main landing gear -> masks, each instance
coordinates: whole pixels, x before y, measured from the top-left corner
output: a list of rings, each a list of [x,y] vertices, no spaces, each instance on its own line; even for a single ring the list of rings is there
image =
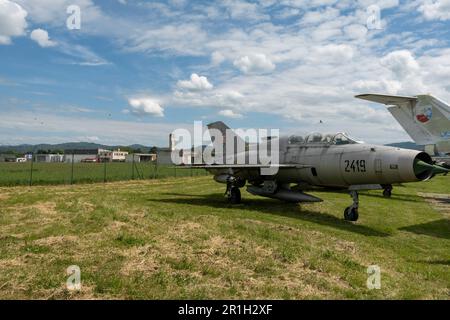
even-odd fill
[[[230,183],[228,184],[227,185],[227,189],[225,194],[227,197],[229,203],[234,205],[236,204],[240,204],[241,202],[241,193],[239,187],[236,186]]]
[[[383,186],[384,188],[383,192],[383,196],[387,198],[391,198],[392,194],[393,187],[391,186],[393,185],[386,185],[388,186]]]
[[[349,191],[353,199],[353,204],[345,209],[344,214],[344,218],[346,221],[350,221],[355,222],[358,220],[359,216],[358,212],[359,202],[359,195],[357,191],[353,190]]]

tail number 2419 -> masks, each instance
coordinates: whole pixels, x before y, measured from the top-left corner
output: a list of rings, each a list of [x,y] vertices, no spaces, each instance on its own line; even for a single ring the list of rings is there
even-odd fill
[[[349,172],[348,173],[352,172],[354,173],[359,172],[363,173],[367,172],[366,165],[366,161],[364,160],[345,160],[345,172]]]

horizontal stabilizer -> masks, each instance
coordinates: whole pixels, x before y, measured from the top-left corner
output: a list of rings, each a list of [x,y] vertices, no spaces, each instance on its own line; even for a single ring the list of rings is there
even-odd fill
[[[414,104],[418,101],[418,97],[402,96],[392,96],[388,95],[372,94],[363,94],[361,95],[357,95],[356,98],[387,105],[393,105],[410,104]]]

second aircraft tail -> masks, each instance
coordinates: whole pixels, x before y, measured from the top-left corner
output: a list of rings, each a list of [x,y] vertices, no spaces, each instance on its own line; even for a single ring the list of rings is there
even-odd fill
[[[440,153],[450,153],[450,106],[441,100],[431,95],[420,95],[412,97],[380,95],[376,94],[365,94],[357,96],[357,98],[388,105],[388,109],[394,117],[417,144],[427,146],[435,145]]]

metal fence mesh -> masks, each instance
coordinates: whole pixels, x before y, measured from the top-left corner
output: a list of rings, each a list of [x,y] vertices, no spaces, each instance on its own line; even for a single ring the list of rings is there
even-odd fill
[[[173,165],[165,164],[158,164],[157,161],[145,162],[138,162],[133,156],[133,160],[128,162],[108,162],[86,163],[69,161],[64,163],[60,162],[51,163],[47,162],[38,162],[34,155],[32,161],[21,163],[14,163],[0,162],[0,186],[31,185],[48,185],[92,183],[135,180],[161,179],[173,177],[183,177],[207,175],[208,173],[203,169],[188,169],[178,168]],[[66,155],[66,159],[72,159],[72,155]]]

